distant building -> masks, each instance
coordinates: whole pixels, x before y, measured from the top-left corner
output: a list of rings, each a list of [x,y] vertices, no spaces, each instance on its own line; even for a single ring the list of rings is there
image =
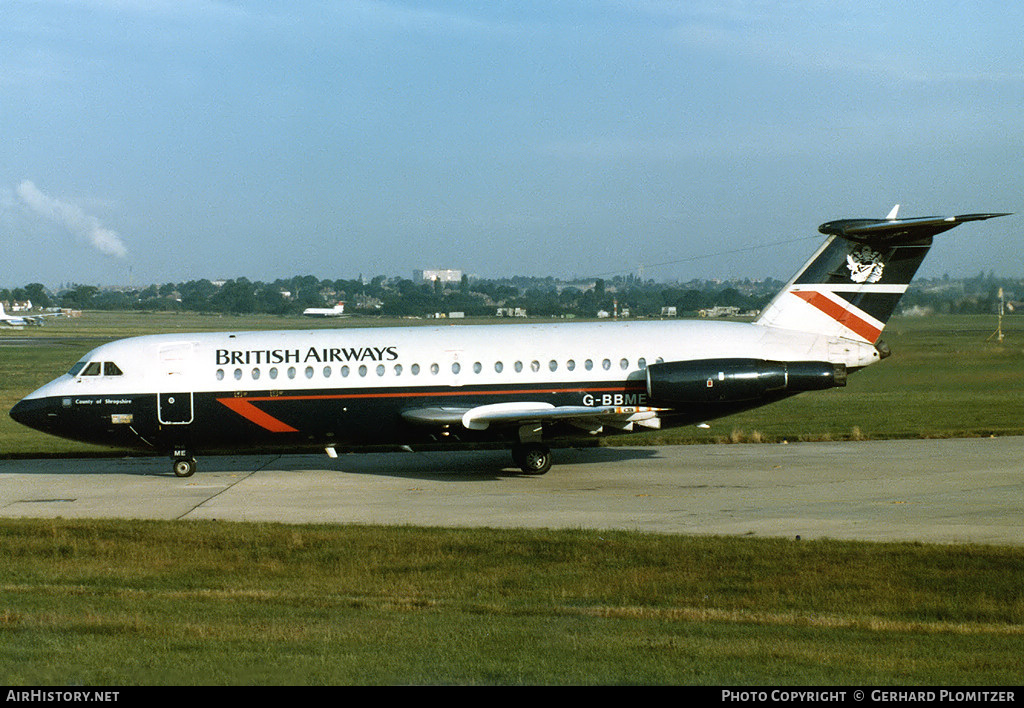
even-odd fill
[[[700,317],[724,317],[735,316],[740,313],[740,308],[732,306],[715,306],[711,308],[700,310]]]
[[[435,269],[433,270],[414,270],[414,274],[413,281],[419,283],[431,282],[450,283],[460,283],[464,274],[461,270],[445,269]]]

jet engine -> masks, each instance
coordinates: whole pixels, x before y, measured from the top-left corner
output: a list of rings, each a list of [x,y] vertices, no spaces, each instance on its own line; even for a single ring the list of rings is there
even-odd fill
[[[846,386],[847,370],[843,364],[809,361],[787,362],[739,358],[668,362],[652,364],[647,367],[647,383],[648,395],[653,405],[673,405],[693,403],[741,403],[774,396]]]

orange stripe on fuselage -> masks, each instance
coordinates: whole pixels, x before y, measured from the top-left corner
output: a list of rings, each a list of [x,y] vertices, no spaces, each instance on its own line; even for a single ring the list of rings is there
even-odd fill
[[[218,401],[239,415],[267,430],[277,433],[292,432],[298,432],[296,429],[277,419],[252,405],[251,399],[241,398],[219,398]]]
[[[821,293],[814,291],[790,290],[792,294],[804,300],[841,324],[871,343],[875,342],[880,335],[882,330],[856,315],[850,310],[835,302]]]

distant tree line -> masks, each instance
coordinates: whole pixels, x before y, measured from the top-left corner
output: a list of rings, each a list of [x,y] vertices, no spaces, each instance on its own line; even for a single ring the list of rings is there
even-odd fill
[[[1008,314],[1024,311],[1024,279],[995,277],[991,272],[960,279],[952,279],[948,277],[913,281],[899,304],[902,311],[915,311],[945,314],[991,314],[997,312],[1002,301]]]
[[[666,283],[626,276],[570,284],[550,277],[513,277],[501,279],[464,279],[459,283],[422,282],[379,276],[372,279],[330,280],[309,275],[264,282],[240,278],[217,283],[204,279],[135,288],[107,288],[78,284],[53,292],[37,282],[13,289],[0,288],[0,301],[31,301],[34,306],[100,310],[188,311],[233,314],[296,315],[311,307],[327,307],[344,300],[347,313],[399,317],[422,317],[459,312],[469,317],[495,315],[498,308],[519,309],[534,317],[596,317],[599,312],[624,314],[627,310],[630,317],[659,317],[672,307],[679,316],[691,316],[709,307],[734,307],[743,312],[761,310],[784,284],[774,280],[692,281],[685,283]],[[962,314],[996,312],[1001,290],[1004,300],[1014,306],[1024,289],[1024,281],[980,274],[976,277],[956,280],[947,277],[914,282],[901,302],[901,309]]]

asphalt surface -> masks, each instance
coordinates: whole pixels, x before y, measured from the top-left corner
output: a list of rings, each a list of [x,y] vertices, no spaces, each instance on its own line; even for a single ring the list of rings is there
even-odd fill
[[[327,455],[200,457],[197,475],[182,480],[173,476],[168,458],[29,460],[0,461],[0,517],[202,519],[296,523],[340,523],[509,528],[518,527],[629,529],[647,532],[1019,545],[1024,543],[1024,437],[978,439],[608,448],[555,451],[555,467],[541,477],[520,476],[506,451],[361,454],[329,459]]]

